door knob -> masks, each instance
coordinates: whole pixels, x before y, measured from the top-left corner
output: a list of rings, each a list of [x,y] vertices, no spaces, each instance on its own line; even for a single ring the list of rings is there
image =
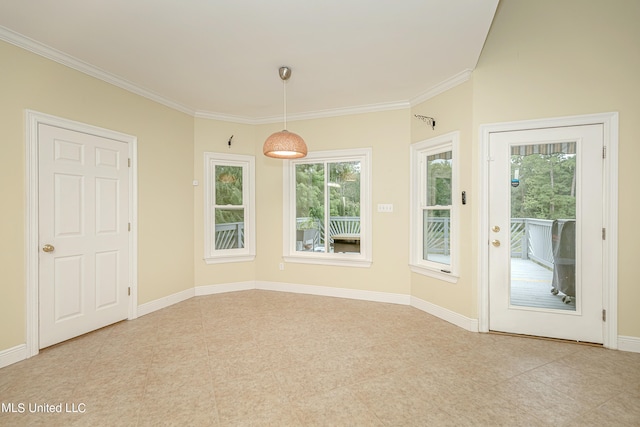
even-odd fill
[[[49,244],[45,244],[42,249],[45,252],[52,252],[56,249],[55,248],[54,246]]]
[[[495,225],[491,227],[491,229],[492,231],[497,233],[498,232],[500,231],[500,227],[497,225]]]
[[[495,239],[491,241],[491,244],[495,247],[499,247],[501,243],[500,242],[499,240]]]

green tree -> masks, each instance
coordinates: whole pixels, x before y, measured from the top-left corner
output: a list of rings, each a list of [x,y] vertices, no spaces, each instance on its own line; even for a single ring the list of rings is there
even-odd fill
[[[449,206],[452,202],[452,159],[428,158],[427,171],[428,178],[427,181],[427,204],[430,206]],[[449,210],[431,210],[431,217],[449,217]]]
[[[215,210],[215,220],[216,224],[236,223],[244,221],[244,210],[232,207],[237,206],[243,205],[243,171],[242,167],[223,165],[216,165],[215,170],[215,203],[218,207]],[[226,205],[227,208],[221,207]]]
[[[324,217],[324,164],[319,163],[317,164],[302,164],[296,165],[296,216],[299,218],[311,218],[322,221]]]
[[[296,164],[296,217],[301,218],[310,218],[312,223],[319,222],[324,222],[325,209],[327,208],[330,216],[360,216],[360,162],[336,162],[325,165],[324,163],[304,164]],[[327,178],[328,206],[325,206],[327,193],[325,193],[325,174],[329,174]],[[303,224],[302,227],[309,227],[313,224]]]
[[[552,220],[562,218],[575,218],[575,188],[576,156],[560,153],[548,154],[513,155],[511,159],[511,175],[514,179],[517,173],[519,182],[517,186],[512,186],[511,195],[511,216],[515,218],[532,218]]]

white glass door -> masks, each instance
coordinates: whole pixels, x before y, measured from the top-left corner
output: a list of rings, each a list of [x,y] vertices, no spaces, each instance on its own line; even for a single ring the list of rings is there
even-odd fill
[[[555,128],[492,133],[490,137],[489,242],[490,330],[602,343],[602,151],[603,141],[601,125]]]

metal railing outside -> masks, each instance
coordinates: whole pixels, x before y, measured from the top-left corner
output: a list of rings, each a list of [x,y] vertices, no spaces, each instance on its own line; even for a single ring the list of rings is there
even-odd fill
[[[511,256],[515,258],[529,259],[549,268],[553,267],[552,239],[551,232],[553,221],[528,218],[511,218]],[[427,218],[425,222],[426,234],[425,248],[429,253],[449,255],[450,251],[449,233],[450,229],[450,218]],[[215,246],[216,250],[239,248],[244,247],[244,222],[215,225]],[[306,233],[299,233],[302,239],[313,240],[311,248],[325,247],[325,232],[323,222],[313,218],[302,217],[297,219],[297,231],[306,231]],[[360,232],[360,217],[331,217],[329,225],[329,238],[337,234],[356,234]]]
[[[539,264],[549,268],[553,268],[552,235],[551,235],[553,220],[548,220],[528,218],[511,218],[511,256],[514,258],[529,259]]]
[[[450,255],[450,218],[444,217],[424,217],[424,222],[423,227],[426,238],[424,242],[423,254],[437,254]]]
[[[240,248],[244,247],[244,222],[235,222],[237,223],[217,224],[215,228],[215,249],[218,250]]]

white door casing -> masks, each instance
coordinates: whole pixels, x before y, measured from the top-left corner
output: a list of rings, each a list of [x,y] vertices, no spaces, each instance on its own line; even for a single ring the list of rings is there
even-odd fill
[[[479,331],[484,332],[490,331],[490,306],[489,283],[490,275],[489,266],[492,246],[489,244],[492,238],[489,205],[490,184],[490,165],[493,160],[490,153],[490,143],[491,135],[500,132],[580,126],[596,124],[602,125],[603,142],[606,154],[603,164],[602,185],[603,183],[602,226],[606,231],[606,238],[602,246],[602,306],[606,312],[606,320],[604,324],[602,341],[605,347],[614,349],[618,347],[617,338],[617,225],[618,185],[617,170],[618,148],[618,113],[602,113],[589,115],[482,125],[480,129],[481,153],[480,177],[481,181],[480,192],[481,210],[478,241],[480,258],[478,268],[478,277]]]
[[[136,138],[127,135],[27,110],[27,178],[29,194],[27,205],[28,226],[27,237],[27,358],[37,354],[38,349],[127,318],[136,318],[137,296],[136,278],[137,274],[136,204],[137,194],[135,158],[136,150]],[[46,243],[55,249],[50,252],[42,251]]]
[[[602,165],[602,125],[589,125],[492,133],[489,142],[489,220],[492,228],[498,226],[491,234],[492,241],[502,242],[499,246],[491,246],[489,250],[489,268],[490,330],[597,343],[602,343],[603,332],[602,309]],[[511,304],[510,292],[512,279],[511,270],[510,226],[511,220],[511,148],[536,148],[542,145],[560,143],[576,144],[576,223],[575,298],[575,310],[563,310]]]

